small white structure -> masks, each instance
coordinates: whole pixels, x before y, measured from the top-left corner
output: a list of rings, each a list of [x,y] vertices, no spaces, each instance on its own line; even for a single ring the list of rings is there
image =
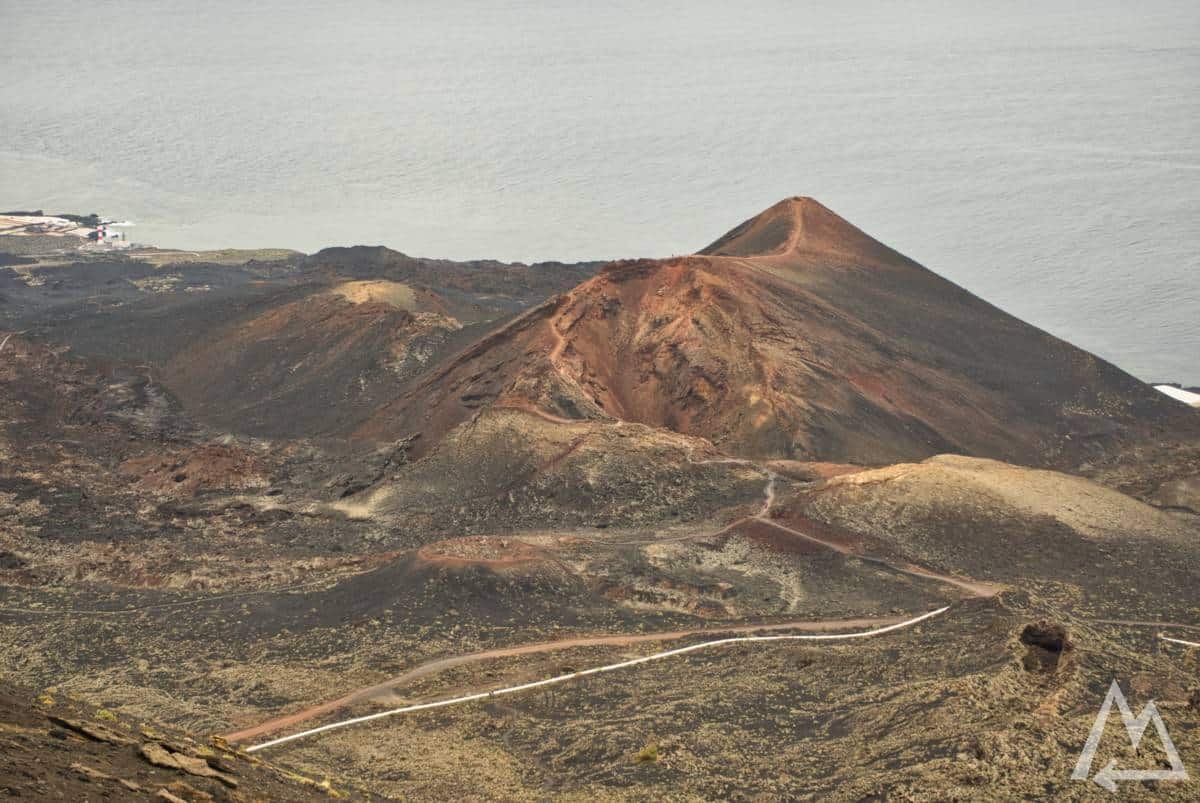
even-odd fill
[[[114,225],[129,225],[125,224],[102,223],[94,230],[88,232],[87,237],[90,244],[104,246],[109,249],[114,248],[126,248],[130,246],[125,232],[109,228]]]
[[[118,242],[125,239],[123,232],[111,230],[104,224],[103,224],[88,235],[88,239],[98,242]]]

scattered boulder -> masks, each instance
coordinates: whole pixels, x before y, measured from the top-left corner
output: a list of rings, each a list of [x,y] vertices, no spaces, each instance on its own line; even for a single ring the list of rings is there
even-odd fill
[[[113,780],[114,777],[101,771],[80,763],[74,763],[70,765],[70,769],[78,774],[82,779],[94,782],[109,780]]]
[[[64,695],[38,695],[29,689],[0,682],[0,799],[43,800],[180,800],[186,803],[209,803],[212,799],[311,801],[326,800],[337,794],[311,779],[265,766],[259,758],[230,750],[221,740],[202,745],[185,732],[162,729],[151,723],[135,723]],[[156,796],[161,788],[172,797]]]
[[[106,781],[117,782],[130,791],[137,792],[142,791],[142,787],[134,781],[109,774],[89,766],[79,763],[74,763],[69,766],[82,780],[95,783]]]
[[[174,754],[164,748],[159,744],[151,742],[143,744],[140,748],[139,752],[148,762],[156,766],[172,769],[181,769],[178,763],[174,758]]]
[[[48,719],[53,723],[69,730],[85,736],[94,741],[104,742],[119,745],[134,745],[136,741],[108,727],[98,723],[70,719],[53,715],[47,715]]]
[[[214,778],[230,788],[238,787],[238,781],[229,774],[213,768],[206,759],[181,752],[176,752],[168,749],[158,742],[149,742],[142,745],[139,752],[148,762],[156,766],[171,769],[175,769],[197,777],[209,777]]]
[[[206,803],[215,799],[213,795],[192,786],[184,781],[180,780],[168,785],[167,790],[174,795],[190,803]]]
[[[228,787],[235,789],[238,785],[238,781],[230,775],[213,768],[206,759],[175,753],[173,755],[181,770],[189,774],[199,777],[210,777],[216,779]]]

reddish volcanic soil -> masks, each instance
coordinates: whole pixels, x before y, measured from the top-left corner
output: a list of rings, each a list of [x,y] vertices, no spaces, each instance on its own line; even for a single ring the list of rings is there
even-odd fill
[[[739,257],[782,256],[792,258],[808,255],[827,265],[841,261],[847,266],[868,266],[882,267],[899,263],[912,263],[900,254],[875,240],[811,198],[795,197],[782,201],[736,227],[701,251],[700,255]]]
[[[424,563],[458,568],[470,566],[479,566],[494,570],[508,569],[546,561],[550,558],[541,550],[521,540],[510,538],[480,537],[467,537],[432,543],[418,550],[417,558]]]
[[[277,303],[197,339],[164,366],[163,380],[191,411],[209,423],[235,431],[271,435],[336,432],[353,425],[394,395],[405,375],[417,373],[440,340],[460,327],[458,321],[444,314],[444,303],[432,292],[387,282],[346,282],[285,303]]]
[[[263,487],[268,483],[268,469],[259,458],[242,448],[216,445],[206,445],[172,453],[134,457],[119,463],[118,470],[121,474],[135,479],[144,489],[160,494],[190,494],[217,489],[241,489]]]
[[[1107,363],[998,310],[874,240],[811,199],[793,197],[744,223],[694,257],[612,263],[579,287],[529,312],[470,347],[368,420],[359,436],[392,438],[423,431],[422,450],[483,408],[496,405],[518,406],[565,418],[616,418],[707,438],[726,452],[756,457],[875,465],[953,451],[1026,463],[1065,464],[1079,462],[1128,437],[1197,426],[1194,415]]]

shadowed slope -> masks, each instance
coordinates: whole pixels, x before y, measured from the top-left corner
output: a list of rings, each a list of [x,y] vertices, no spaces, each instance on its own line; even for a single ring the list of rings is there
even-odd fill
[[[276,436],[295,433],[324,434],[352,427],[398,391],[406,377],[417,374],[441,343],[462,325],[445,313],[446,304],[430,291],[387,282],[347,282],[297,298],[278,297],[244,317],[192,341],[162,367],[163,379],[188,408],[209,423],[234,431]]]

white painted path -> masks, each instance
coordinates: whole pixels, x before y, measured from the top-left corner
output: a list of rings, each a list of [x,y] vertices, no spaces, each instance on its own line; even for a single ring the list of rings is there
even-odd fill
[[[1193,647],[1200,647],[1200,643],[1191,641],[1169,637],[1160,634],[1159,637],[1161,640],[1177,644]]]
[[[866,631],[840,634],[815,634],[729,637],[682,647],[621,662],[579,671],[518,685],[426,703],[412,705],[331,723],[246,748],[246,752],[253,752],[321,733],[387,717],[505,695],[560,683],[590,675],[612,671],[717,646],[735,643],[798,640],[817,641],[846,640],[870,637],[910,627],[920,622],[944,613],[951,606],[946,606],[902,622]]]

